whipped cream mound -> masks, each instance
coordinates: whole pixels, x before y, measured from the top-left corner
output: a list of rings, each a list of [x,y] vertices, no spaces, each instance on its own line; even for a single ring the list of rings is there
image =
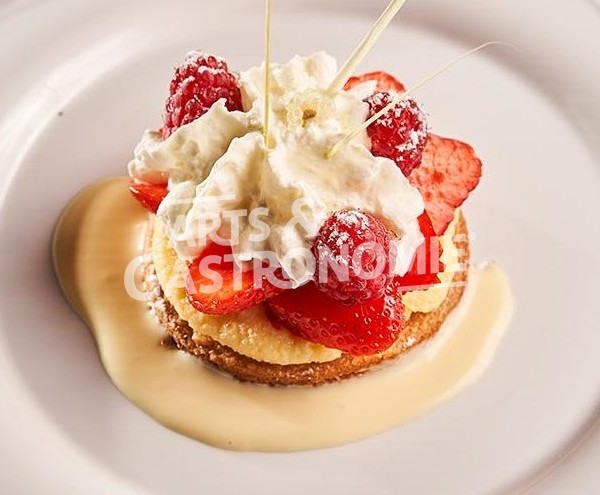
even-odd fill
[[[383,221],[398,235],[396,274],[404,275],[422,239],[417,219],[424,209],[423,200],[418,190],[411,185],[392,160],[371,155],[366,130],[328,159],[326,154],[342,137],[365,121],[368,109],[363,100],[367,86],[361,85],[357,90],[330,95],[325,91],[337,73],[336,60],[322,51],[307,57],[296,56],[285,64],[271,64],[269,149],[262,134],[264,103],[264,65],[252,68],[240,75],[244,112],[228,112],[222,101],[217,102],[205,115],[179,129],[163,142],[157,132],[147,131],[135,150],[135,155],[129,166],[129,173],[136,180],[154,183],[169,182],[169,193],[156,214],[166,223],[173,246],[181,259],[191,261],[201,253],[209,238],[217,236],[230,242],[236,262],[243,265],[255,260],[277,261],[297,286],[312,278],[312,268],[306,256],[321,225],[332,212],[346,207],[367,211]]]
[[[129,175],[137,180],[154,184],[163,184],[168,182],[170,186],[187,181],[199,183],[207,177],[217,159],[227,151],[232,139],[261,128],[261,122],[255,114],[235,111],[231,112],[225,107],[225,100],[219,100],[202,117],[191,123],[180,128],[163,142],[160,131],[146,130],[134,151],[134,158],[128,165]]]

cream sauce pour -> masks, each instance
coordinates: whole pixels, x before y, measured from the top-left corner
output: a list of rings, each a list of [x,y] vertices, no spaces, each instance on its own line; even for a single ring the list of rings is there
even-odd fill
[[[512,296],[506,275],[497,265],[489,264],[472,270],[468,288],[458,308],[452,313],[434,339],[391,364],[356,378],[315,388],[303,387],[276,388],[240,382],[210,369],[186,354],[160,346],[164,333],[149,311],[147,303],[130,298],[125,289],[124,272],[131,260],[141,255],[147,215],[128,194],[126,178],[112,178],[99,181],[83,190],[66,208],[56,227],[53,242],[53,258],[57,275],[66,298],[93,332],[104,367],[118,389],[135,404],[165,426],[208,444],[232,450],[291,451],[321,448],[351,442],[397,426],[429,410],[474,381],[488,365],[512,315]]]

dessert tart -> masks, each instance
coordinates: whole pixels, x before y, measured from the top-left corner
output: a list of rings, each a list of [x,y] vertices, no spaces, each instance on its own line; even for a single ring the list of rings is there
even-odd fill
[[[412,94],[427,78],[410,88],[383,70],[354,76],[356,67],[405,0],[393,0],[350,58],[338,71],[336,59],[324,52],[294,57],[284,64],[269,61],[269,4],[267,0],[266,46],[264,63],[237,73],[220,57],[196,51],[189,53],[172,75],[161,125],[144,133],[128,166],[128,177],[100,181],[83,190],[66,208],[55,229],[53,244],[54,267],[65,296],[93,332],[104,367],[117,387],[138,406],[170,428],[216,446],[239,450],[288,451],[340,445],[403,423],[453,395],[483,371],[509,320],[512,300],[507,279],[497,265],[471,268],[468,226],[462,206],[481,179],[482,164],[470,144],[431,133],[428,116]]]
[[[265,65],[237,74],[221,58],[193,51],[175,71],[166,103],[162,129],[145,133],[129,166],[131,192],[149,211],[144,285],[152,307],[175,346],[242,380],[278,385],[315,385],[346,378],[396,357],[434,335],[460,299],[466,282],[469,256],[466,220],[459,208],[481,179],[481,162],[468,144],[430,134],[425,112],[412,97],[393,102],[406,88],[392,76],[382,71],[353,77],[339,90],[329,91],[338,69],[334,59],[322,52],[270,66],[270,127],[267,139],[263,137]],[[391,108],[337,150],[336,142],[391,104]],[[273,263],[265,274],[267,251]],[[236,270],[241,282],[234,288]]]

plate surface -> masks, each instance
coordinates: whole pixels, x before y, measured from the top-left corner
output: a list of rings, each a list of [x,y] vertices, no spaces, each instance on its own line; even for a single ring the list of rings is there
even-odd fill
[[[64,204],[84,185],[105,175],[120,175],[143,129],[158,125],[172,65],[189,49],[199,47],[225,56],[233,67],[244,68],[262,60],[262,1],[256,0],[142,2],[137,0],[0,1],[0,163],[0,431],[3,466],[0,489],[4,493],[241,493],[368,493],[375,485],[379,493],[478,495],[527,491],[533,493],[595,493],[600,485],[600,475],[593,461],[600,453],[600,431],[592,431],[600,403],[600,335],[597,316],[600,270],[600,165],[600,59],[594,55],[600,45],[600,10],[594,1],[529,0],[411,0],[360,69],[385,68],[410,84],[467,49],[487,40],[506,40],[518,50],[498,47],[474,56],[425,87],[419,95],[430,114],[436,132],[471,142],[485,161],[485,179],[466,209],[475,236],[475,260],[499,259],[511,276],[517,303],[514,320],[489,371],[476,384],[436,410],[398,429],[345,447],[295,454],[243,454],[216,450],[176,434],[159,425],[120,396],[102,370],[90,334],[63,301],[52,274],[48,247],[52,228]],[[343,61],[386,3],[382,0],[288,0],[274,3],[274,57],[279,60],[324,48]]]

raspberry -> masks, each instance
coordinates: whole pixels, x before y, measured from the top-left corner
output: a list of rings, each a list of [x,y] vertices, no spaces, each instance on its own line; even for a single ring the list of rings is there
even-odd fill
[[[371,151],[374,155],[388,158],[394,161],[406,177],[420,164],[422,156],[429,134],[425,114],[413,99],[409,98],[400,102],[392,109],[369,126],[367,132],[371,142]],[[369,107],[369,118],[382,109],[392,101],[393,96],[387,92],[379,92],[372,95],[365,100]]]
[[[316,263],[316,272],[315,276],[318,289],[333,299],[349,305],[363,302],[381,297],[391,280],[396,257],[396,248],[389,230],[370,214],[358,210],[347,209],[334,212],[321,227],[313,246],[313,253]]]
[[[184,63],[175,69],[175,73],[170,84],[170,95],[165,102],[164,122],[162,134],[164,140],[176,129],[195,120],[207,112],[214,103],[220,99],[224,98],[226,107],[229,111],[242,110],[241,94],[237,75],[229,71],[227,64],[224,60],[211,55],[197,52],[189,52]]]
[[[479,183],[482,171],[482,164],[470,145],[456,140],[431,135],[423,154],[422,163],[409,177],[409,181],[420,191],[425,203],[425,208],[432,222],[436,235],[442,235],[454,216],[455,209],[462,205],[470,193]]]
[[[404,327],[404,307],[402,301],[399,279],[395,278],[387,287],[383,296],[363,304],[347,305],[330,299],[311,282],[297,289],[287,291],[267,301],[268,314],[274,322],[287,328],[292,332],[307,340],[321,344],[327,347],[339,349],[348,354],[355,355],[369,355],[384,351],[393,344]]]
[[[387,91],[404,92],[405,88],[403,84],[390,74],[383,71],[376,71],[363,74],[349,78],[344,87],[347,92],[356,86],[368,81],[376,81],[376,91]]]
[[[194,308],[204,313],[220,315],[239,312],[261,303],[283,291],[283,289],[274,285],[264,276],[259,282],[256,286],[254,271],[242,271],[241,276],[241,284],[237,287],[234,261],[225,261],[225,256],[233,254],[230,246],[223,246],[212,242],[189,267],[189,275],[186,281],[186,291],[188,299]],[[208,264],[207,268],[211,273],[204,273],[201,267],[201,261],[209,256],[215,256],[220,262]],[[282,279],[281,270],[277,269],[274,274],[283,285],[286,281]],[[210,290],[216,282],[215,290]]]
[[[137,182],[130,180],[128,188],[135,199],[137,199],[146,209],[155,214],[162,201],[168,192],[168,188],[167,184],[152,184]]]

